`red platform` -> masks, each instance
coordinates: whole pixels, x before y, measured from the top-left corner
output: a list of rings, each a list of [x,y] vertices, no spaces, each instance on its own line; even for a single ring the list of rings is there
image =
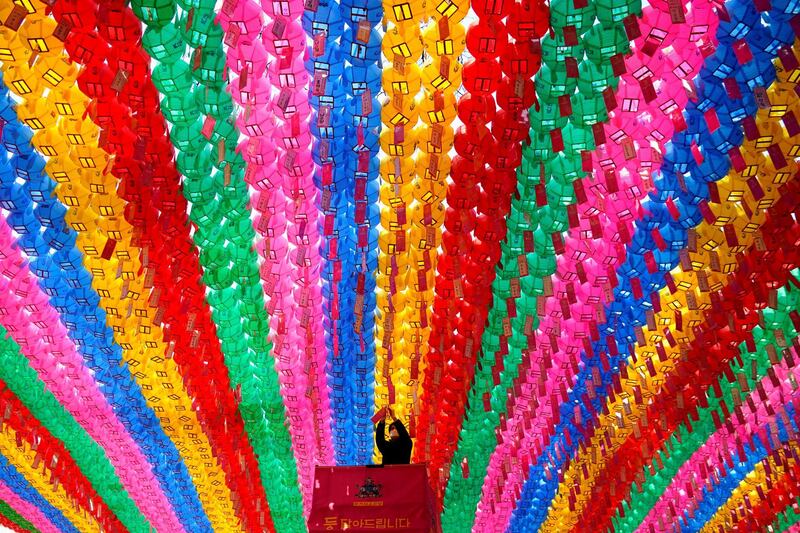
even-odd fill
[[[425,465],[393,465],[389,466],[316,467],[312,506],[308,524],[309,533],[340,531],[352,533],[366,533],[378,531],[390,531],[400,533],[439,533],[441,529],[435,511],[433,494],[428,483]]]

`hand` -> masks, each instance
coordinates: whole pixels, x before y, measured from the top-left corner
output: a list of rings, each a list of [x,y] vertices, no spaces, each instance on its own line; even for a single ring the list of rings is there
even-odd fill
[[[396,420],[396,417],[392,408],[391,407],[387,407],[387,411],[388,415],[393,419],[391,420]]]

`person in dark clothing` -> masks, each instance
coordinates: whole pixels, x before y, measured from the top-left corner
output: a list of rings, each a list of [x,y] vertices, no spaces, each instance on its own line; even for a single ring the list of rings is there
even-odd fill
[[[410,464],[411,455],[413,443],[402,421],[396,418],[390,407],[387,412],[393,420],[389,426],[389,440],[387,441],[384,434],[386,419],[382,419],[376,426],[376,443],[378,448],[382,455],[382,465],[405,464]]]

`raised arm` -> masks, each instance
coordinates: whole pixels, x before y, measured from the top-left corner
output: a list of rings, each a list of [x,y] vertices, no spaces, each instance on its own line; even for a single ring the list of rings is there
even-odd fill
[[[385,420],[381,420],[376,427],[375,434],[375,438],[376,444],[381,454],[385,453],[386,442],[385,437]]]

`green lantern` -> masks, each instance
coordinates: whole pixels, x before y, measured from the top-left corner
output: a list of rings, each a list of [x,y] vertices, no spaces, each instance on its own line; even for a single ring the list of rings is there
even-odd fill
[[[546,63],[542,64],[541,68],[537,77],[537,94],[542,102],[550,101],[555,102],[559,96],[573,94],[577,85],[577,79],[568,77],[566,67],[563,62],[559,62],[552,65]]]
[[[640,0],[594,0],[597,19],[605,28],[609,28],[619,24],[629,15],[633,14],[640,18],[642,11],[642,4]]]
[[[149,26],[163,27],[168,24],[175,14],[175,6],[170,0],[131,0],[131,6],[132,10],[137,17]]]
[[[579,76],[577,80],[577,86],[578,90],[581,95],[601,95],[604,90],[609,87],[616,90],[619,81],[613,73],[613,68],[610,63],[604,63],[600,65],[588,60],[580,63],[579,68]]]
[[[180,29],[182,39],[192,48],[200,48],[207,47],[210,49],[221,46],[223,34],[221,27],[214,22],[216,15],[213,6],[209,7],[204,6],[193,9],[187,9],[179,18],[178,26]],[[191,15],[191,25],[189,18]]]
[[[630,49],[629,42],[626,34],[623,28],[616,24],[610,28],[605,28],[601,25],[594,25],[584,36],[583,40],[586,52],[587,58],[591,61],[596,64],[608,63],[614,55],[627,53]]]
[[[180,60],[173,63],[159,63],[153,70],[152,79],[154,84],[159,91],[167,96],[180,95],[184,95],[189,92],[192,84],[192,78],[191,69],[186,62]]]
[[[198,116],[194,122],[188,122],[174,125],[170,132],[170,139],[175,147],[180,152],[193,152],[203,149],[206,145],[206,141],[201,132],[204,121]]]
[[[161,63],[171,64],[181,59],[186,48],[180,34],[174,26],[170,25],[162,27],[151,26],[146,29],[143,35],[142,44],[149,55]]]
[[[595,19],[595,11],[594,2],[586,2],[584,7],[576,9],[574,0],[554,0],[550,5],[550,16],[551,26],[555,29],[556,33],[562,33],[564,28],[571,26],[575,28],[577,35],[581,35],[592,26]]]

